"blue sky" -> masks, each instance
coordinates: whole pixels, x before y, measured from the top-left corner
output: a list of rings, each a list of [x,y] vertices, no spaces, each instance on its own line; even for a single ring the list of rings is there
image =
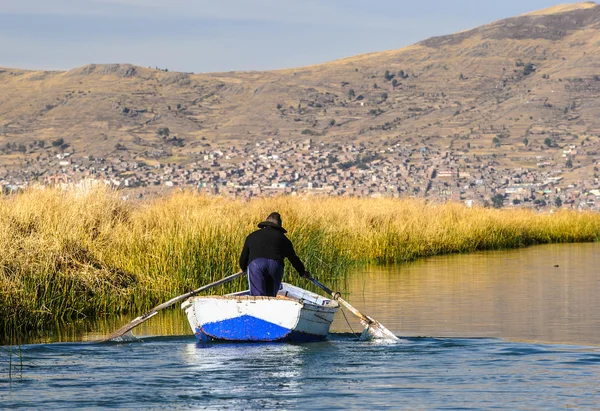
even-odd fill
[[[375,0],[151,0],[0,0],[0,66],[33,69],[69,69],[91,63],[130,63],[143,66],[167,68],[173,71],[201,72],[272,69],[302,66],[329,61],[358,54],[400,48],[432,36],[448,34],[527,12],[569,2],[557,0]]]

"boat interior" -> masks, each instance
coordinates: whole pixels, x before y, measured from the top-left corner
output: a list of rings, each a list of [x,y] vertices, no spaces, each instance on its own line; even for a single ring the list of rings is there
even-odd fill
[[[278,292],[277,297],[282,297],[294,299],[306,303],[322,306],[338,307],[337,301],[317,294],[293,285],[286,283],[282,283]],[[228,296],[250,296],[250,290],[246,290],[236,293],[228,294]]]

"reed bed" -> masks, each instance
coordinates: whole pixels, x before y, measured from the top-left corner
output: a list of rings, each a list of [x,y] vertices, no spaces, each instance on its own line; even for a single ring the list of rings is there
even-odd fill
[[[62,321],[73,321],[84,317],[141,312],[165,300],[237,271],[237,260],[245,237],[272,211],[279,211],[297,252],[311,272],[326,280],[342,276],[352,266],[371,263],[382,264],[403,262],[426,256],[525,246],[540,243],[597,241],[600,234],[600,214],[563,210],[548,215],[526,210],[469,209],[459,204],[432,205],[420,200],[279,197],[246,201],[204,196],[188,192],[181,192],[150,201],[136,202],[121,200],[120,193],[103,189],[62,191],[51,189],[31,189],[23,193],[0,198],[0,319],[5,336],[17,326],[21,330],[38,330]],[[246,285],[244,279],[211,292],[236,291]],[[297,279],[288,263],[287,281]]]

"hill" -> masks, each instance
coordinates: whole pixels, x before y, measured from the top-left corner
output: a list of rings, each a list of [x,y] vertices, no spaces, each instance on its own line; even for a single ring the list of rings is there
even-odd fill
[[[24,166],[48,151],[50,144],[81,155],[122,156],[140,161],[183,164],[195,161],[206,148],[239,147],[270,139],[294,142],[308,138],[329,144],[350,141],[384,146],[390,142],[480,156],[494,156],[506,167],[535,167],[543,156],[562,169],[567,159],[573,160],[565,175],[568,181],[579,181],[595,174],[600,131],[600,6],[590,2],[560,6],[511,18],[451,35],[431,38],[406,48],[352,57],[319,65],[275,71],[196,74],[168,72],[124,64],[93,64],[65,72],[34,71],[0,68],[0,130],[4,152],[0,161],[7,171]],[[565,146],[578,155],[563,157]]]

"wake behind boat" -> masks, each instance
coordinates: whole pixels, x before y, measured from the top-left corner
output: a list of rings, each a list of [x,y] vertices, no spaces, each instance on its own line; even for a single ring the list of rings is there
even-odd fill
[[[198,341],[258,341],[269,342],[276,341],[307,342],[324,340],[327,336],[335,314],[339,308],[338,302],[303,289],[283,282],[277,297],[251,296],[249,291],[222,296],[197,296],[187,299],[182,305],[191,327]]]

